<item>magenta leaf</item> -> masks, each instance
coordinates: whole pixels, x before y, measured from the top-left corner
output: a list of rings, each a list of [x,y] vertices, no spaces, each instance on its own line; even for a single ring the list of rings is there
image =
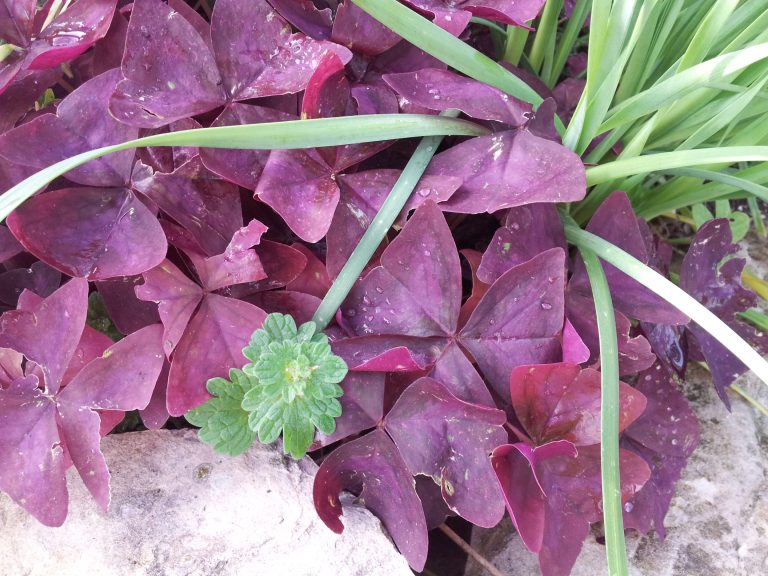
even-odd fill
[[[313,74],[310,78],[305,90],[302,101],[301,118],[314,118],[335,117],[344,115],[349,97],[349,85],[344,72],[344,64],[334,52],[328,52],[323,55]],[[322,148],[317,151],[321,153],[326,149]]]
[[[165,256],[167,248],[166,238],[155,216],[128,189],[66,188],[33,197],[14,211],[7,220],[9,228],[25,248],[51,266],[69,275],[97,280],[143,273],[159,264]]]
[[[564,311],[565,254],[561,248],[554,248],[542,253],[534,258],[507,271],[488,289],[459,334],[460,341],[469,351],[477,362],[485,377],[503,398],[509,398],[509,378],[513,368],[525,364],[554,362],[560,358],[561,348],[557,337],[563,327]]]
[[[354,52],[370,56],[374,56],[385,52],[401,41],[400,37],[349,0],[345,0],[339,4],[334,18],[331,38],[334,42],[346,46]]]
[[[504,23],[527,28],[527,22],[535,18],[544,4],[543,0],[432,0],[408,0],[407,3],[434,14],[436,18],[441,18],[450,23],[452,14],[459,18],[463,17],[462,13],[469,12],[469,15],[481,17]]]
[[[518,419],[534,443],[539,446],[556,440],[566,440],[577,446],[586,446],[600,443],[600,401],[601,377],[599,372],[591,368],[582,369],[576,364],[559,363],[542,365],[520,366],[511,371],[510,386],[512,404]],[[643,413],[646,403],[643,393],[620,381],[619,418],[619,430],[623,430]]]
[[[414,570],[421,571],[426,561],[428,541],[426,523],[421,503],[414,488],[413,479],[402,456],[384,431],[375,430],[365,436],[343,445],[325,458],[316,475],[313,490],[315,507],[322,521],[336,533],[341,533],[345,527],[341,521],[342,508],[339,498],[341,490],[346,490],[358,496],[372,512],[379,517],[401,552]]]
[[[641,456],[651,468],[651,477],[644,487],[625,506],[625,528],[634,528],[646,534],[653,527],[662,539],[666,536],[663,521],[673,496],[675,483],[679,480],[688,458],[699,444],[699,424],[684,395],[678,391],[675,383],[666,369],[658,364],[638,376],[636,387],[647,399],[647,406],[643,415],[625,430],[620,446]]]
[[[399,398],[384,420],[384,427],[393,439],[412,474],[430,476],[441,488],[443,498],[451,509],[474,524],[485,527],[492,527],[500,521],[504,513],[504,506],[489,458],[491,451],[506,441],[507,436],[502,426],[507,419],[502,411],[464,402],[454,396],[438,382],[430,378],[421,378],[409,386]]]
[[[587,191],[584,167],[579,157],[558,143],[538,137],[523,129],[504,132],[470,139],[438,154],[428,168],[427,174],[458,177],[463,179],[463,185],[445,204],[445,209],[454,212],[469,213],[494,212],[501,209],[539,202],[568,202],[582,199]]]
[[[343,358],[350,370],[381,372],[411,372],[425,370],[436,362],[441,349],[447,344],[447,340],[443,338],[417,338],[405,336],[374,335],[370,336],[354,337],[331,342],[333,353]]]
[[[440,111],[455,108],[474,118],[498,121],[513,127],[518,127],[525,124],[532,109],[530,105],[507,95],[500,90],[491,86],[446,70],[429,68],[413,72],[398,74],[387,74],[383,76],[384,81],[403,99],[427,109]]]
[[[316,39],[325,40],[330,36],[332,23],[332,14],[330,8],[319,9],[312,0],[269,0],[271,4],[280,15],[306,35]]]
[[[729,222],[725,219],[717,219],[708,222],[699,229],[683,261],[680,276],[680,286],[728,324],[750,343],[764,351],[768,345],[768,338],[749,325],[738,320],[736,314],[755,306],[757,300],[755,294],[742,287],[740,280],[745,261],[740,258],[728,258],[739,249],[733,242]],[[748,368],[712,336],[696,324],[690,324],[687,328],[698,344],[711,371],[717,393],[726,406],[731,407],[725,389]]]
[[[31,35],[37,6],[36,0],[0,0],[0,37],[8,43],[18,46],[26,46]]]
[[[435,363],[431,376],[443,385],[455,396],[463,401],[484,406],[495,406],[494,402],[488,389],[475,368],[460,348],[456,342],[450,342]]]
[[[107,105],[120,75],[118,70],[111,70],[84,83],[61,101],[55,114],[45,113],[0,136],[0,155],[15,163],[40,169],[80,153],[104,146],[121,143],[138,137],[137,129],[118,122],[108,113]],[[125,186],[129,179],[134,155],[133,150],[110,154],[67,172],[67,178],[76,183],[93,186]]]

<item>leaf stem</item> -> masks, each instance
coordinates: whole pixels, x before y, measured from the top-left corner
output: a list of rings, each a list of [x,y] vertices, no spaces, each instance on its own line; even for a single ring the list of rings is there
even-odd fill
[[[587,248],[579,246],[579,250],[582,256],[593,292],[599,337],[601,376],[601,474],[607,561],[610,576],[626,576],[628,572],[627,558],[623,524],[619,459],[619,382],[618,349],[614,309],[605,273],[595,253]]]
[[[443,138],[443,136],[431,136],[422,139],[378,212],[323,299],[313,317],[313,321],[317,324],[319,330],[324,330],[333,319],[336,313],[405,205]],[[453,109],[442,112],[441,116],[454,118],[460,114],[458,110]]]
[[[502,572],[476,550],[447,525],[443,523],[438,528],[452,541],[457,545],[474,560],[484,568],[487,572],[493,576],[504,576]]]

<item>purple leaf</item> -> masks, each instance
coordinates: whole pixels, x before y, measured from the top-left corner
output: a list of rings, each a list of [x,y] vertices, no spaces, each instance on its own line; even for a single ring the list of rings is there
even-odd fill
[[[37,4],[36,0],[0,0],[0,37],[8,43],[18,46],[26,46],[32,33]]]
[[[615,307],[631,318],[651,322],[667,324],[685,324],[689,319],[677,309],[649,289],[609,264],[603,264]],[[623,192],[613,192],[595,212],[586,230],[618,246],[645,264],[649,264],[649,256],[645,241],[627,195]],[[579,256],[568,288],[591,296],[591,289],[583,262]]]
[[[266,278],[259,281],[229,287],[225,289],[226,295],[237,298],[244,298],[265,290],[271,290],[284,287],[298,278],[307,266],[307,258],[303,253],[295,248],[280,243],[263,240],[254,249],[266,274]]]
[[[195,283],[189,279],[174,265],[170,261],[166,260],[157,267],[144,273],[144,284],[135,287],[135,292],[139,300],[157,303],[160,318],[164,327],[163,346],[165,353],[169,357],[180,341],[192,316],[203,297],[203,290]]]
[[[245,298],[246,301],[262,309],[267,313],[279,313],[289,315],[294,319],[297,325],[311,321],[321,301],[319,298],[307,293],[283,290],[275,290],[258,292]]]
[[[4,74],[0,64],[0,135],[16,125],[18,120],[34,107],[34,103],[48,88],[54,84],[61,75],[61,71],[56,69],[41,71],[31,71],[21,72],[13,78],[13,83],[3,88]],[[2,173],[4,169],[0,166],[0,190],[5,190],[11,186],[4,184]],[[2,164],[2,158],[0,158],[0,165]]]
[[[645,487],[625,506],[625,528],[634,528],[646,534],[653,527],[663,540],[665,536],[663,521],[674,493],[674,486],[679,479],[688,458],[699,444],[699,424],[686,399],[679,391],[667,370],[658,364],[638,376],[636,388],[647,397],[647,408],[641,417],[625,430],[621,446],[641,456],[651,468],[651,476]]]
[[[330,8],[319,9],[311,0],[269,0],[271,4],[280,15],[306,35],[316,39],[323,40],[328,39],[331,33],[332,19],[332,14]]]
[[[426,523],[421,503],[414,489],[413,479],[395,445],[383,430],[375,430],[365,436],[345,444],[326,457],[319,469],[315,478],[313,492],[315,507],[321,519],[334,532],[341,533],[345,527],[341,521],[342,507],[338,496],[342,490],[350,491],[359,497],[371,511],[379,517],[397,546],[414,570],[421,571],[426,561],[428,542]]]
[[[406,0],[405,4],[409,5],[421,12],[431,16],[434,23],[449,32],[455,36],[459,36],[465,29],[472,17],[472,13],[457,6],[462,2],[450,3],[446,0]]]
[[[261,326],[266,315],[260,308],[243,301],[208,293],[203,300],[198,311],[193,316],[175,350],[168,380],[167,403],[168,412],[173,416],[180,416],[211,398],[205,388],[205,383],[212,378],[226,376],[230,368],[247,363],[241,351],[248,343],[253,332]]]
[[[455,108],[474,118],[498,121],[517,128],[525,124],[532,109],[530,105],[507,95],[500,90],[491,86],[446,70],[429,68],[409,73],[384,75],[385,82],[403,99],[427,109],[440,111]]]
[[[683,261],[680,276],[680,286],[728,324],[750,343],[764,350],[768,345],[768,338],[747,324],[738,320],[736,314],[755,306],[757,301],[755,294],[743,288],[740,281],[745,262],[741,257],[724,260],[736,252],[739,247],[733,243],[729,224],[726,219],[717,219],[706,223],[698,231]],[[731,407],[725,390],[734,380],[748,368],[712,336],[696,324],[691,323],[687,328],[695,338],[711,371],[717,393],[726,406]]]
[[[302,292],[308,294],[314,295],[318,298],[323,298],[331,286],[331,281],[324,265],[314,252],[302,244],[294,243],[291,247],[302,253],[306,258],[307,263],[306,266],[300,275],[286,285],[287,290]]]
[[[351,293],[343,310],[344,318],[355,333],[401,334],[424,337],[450,335],[456,330],[461,298],[461,276],[459,260],[451,232],[439,208],[431,201],[425,203],[417,210],[398,236],[381,255],[382,266],[373,270]]]
[[[150,430],[158,430],[162,428],[168,420],[170,416],[166,406],[167,384],[170,365],[167,360],[164,363],[150,400],[146,407],[140,410],[140,416],[143,424]]]
[[[590,357],[590,351],[577,332],[568,318],[566,318],[565,325],[563,329],[562,339],[563,355],[563,361],[576,364],[582,364],[587,362]]]
[[[96,283],[97,290],[102,299],[111,320],[122,334],[130,334],[146,326],[161,322],[156,304],[140,300],[136,296],[135,289],[143,283],[143,276],[137,275],[116,278]]]
[[[559,363],[543,365],[519,366],[512,371],[510,382],[511,397],[516,416],[534,444],[541,445],[557,440],[566,440],[577,446],[586,446],[600,443],[600,402],[601,377],[599,372],[591,368],[582,369],[576,364]],[[619,430],[623,430],[642,414],[647,404],[643,394],[620,381],[619,418]]]
[[[350,370],[381,372],[411,372],[424,370],[435,363],[440,352],[448,342],[445,338],[417,338],[406,336],[373,335],[337,340],[331,343],[334,354],[343,358]]]
[[[107,107],[111,95],[120,76],[119,70],[111,70],[84,83],[60,102],[55,114],[43,114],[0,136],[0,154],[12,162],[40,169],[80,153],[104,146],[121,143],[137,137],[137,129],[118,122],[109,114]],[[128,182],[134,156],[133,149],[111,154],[99,159],[91,161],[67,173],[67,178],[76,183],[93,186],[123,186]]]
[[[455,396],[461,400],[478,405],[494,407],[494,401],[484,382],[473,365],[455,342],[450,342],[436,362],[430,376],[442,384]]]
[[[502,411],[461,401],[450,393],[446,388],[431,378],[421,378],[408,387],[395,404],[384,421],[385,429],[393,439],[412,474],[430,476],[441,486],[442,496],[451,509],[474,524],[485,527],[492,527],[500,521],[504,513],[504,505],[488,454],[507,440],[507,435],[502,426],[507,419]]]
[[[619,311],[614,310],[616,324],[619,358],[619,371],[621,376],[635,374],[650,367],[654,362],[656,358],[651,349],[649,342],[641,335],[631,335],[631,321]],[[566,295],[566,305],[567,317],[578,334],[591,353],[591,357],[594,361],[599,355],[599,339],[594,301],[589,297],[571,290],[569,285]]]
[[[47,298],[29,310],[8,311],[0,317],[0,348],[9,348],[23,354],[29,360],[41,367],[45,377],[45,388],[47,393],[56,394],[61,386],[64,374],[77,348],[86,321],[88,302],[88,282],[82,279],[75,278],[64,285]]]
[[[507,271],[492,285],[477,306],[459,335],[460,342],[469,350],[486,378],[497,392],[505,399],[509,399],[509,378],[513,368],[526,364],[554,362],[560,358],[561,350],[557,337],[563,327],[564,313],[565,254],[561,248],[555,248],[542,253],[534,258]]]
[[[444,206],[446,210],[464,213],[494,212],[501,209],[539,202],[568,202],[582,199],[587,191],[584,167],[579,157],[558,143],[538,137],[525,130],[514,130],[470,139],[436,155],[426,174],[458,177],[463,179],[463,185]]]
[[[137,0],[133,6],[122,63],[123,80],[119,82],[109,108],[116,119],[127,124],[143,127],[159,127],[177,120],[206,112],[225,103],[225,92],[221,86],[222,80],[213,57],[205,41],[183,15],[158,0]]]
[[[233,183],[251,190],[255,190],[262,172],[270,154],[268,150],[232,150],[209,148],[202,148],[199,153],[204,164],[209,170]],[[295,116],[269,108],[244,104],[234,103],[226,107],[218,118],[210,126],[224,126],[295,120]]]
[[[77,57],[106,35],[116,8],[117,0],[80,0],[74,2],[39,33],[30,48],[28,67],[33,70],[39,70],[56,67]]]
[[[158,265],[164,259],[167,249],[166,238],[155,216],[128,189],[67,188],[35,196],[16,209],[7,219],[9,228],[26,249],[48,264],[69,275],[97,280],[142,273]]]
[[[20,294],[25,290],[29,290],[42,297],[46,297],[53,293],[59,286],[61,282],[61,274],[43,262],[35,262],[28,268],[19,268],[0,274],[0,301],[11,306],[16,307]]]
[[[385,377],[383,373],[371,373],[349,372],[340,385],[345,392],[339,400],[342,406],[342,415],[336,419],[336,428],[334,432],[327,436],[317,431],[315,443],[312,447],[313,450],[333,443],[377,426],[384,416],[384,403]]]
[[[339,3],[334,19],[331,38],[334,42],[346,46],[355,53],[373,56],[380,54],[388,50],[401,41],[400,37],[349,0]]]
[[[600,445],[580,447],[576,455],[574,446],[569,449],[567,441],[557,441],[532,450],[526,445],[507,445],[497,448],[492,456],[493,464],[505,495],[508,509],[527,547],[533,552],[538,553],[542,576],[568,576],[573,565],[589,532],[589,524],[600,520],[602,515],[598,504],[602,499],[600,469]],[[644,460],[628,450],[619,450],[622,501],[626,501],[639,491],[649,478],[650,472]]]
[[[194,158],[170,174],[156,173],[153,177],[135,183],[135,189],[150,198],[162,210],[190,232],[205,254],[210,255],[222,253],[232,236],[242,225],[242,212],[239,191],[234,184],[217,179],[204,168],[199,158]]]
[[[477,273],[481,281],[490,284],[512,267],[518,265],[551,248],[566,248],[563,226],[554,204],[546,203],[536,203],[510,209],[505,217],[504,226],[497,231],[483,257]]]
[[[320,61],[310,79],[303,95],[301,115],[302,118],[318,118],[335,117],[344,115],[350,91],[348,82],[344,73],[344,64],[334,52],[328,52],[321,57]],[[321,148],[317,151],[322,154],[328,148]]]

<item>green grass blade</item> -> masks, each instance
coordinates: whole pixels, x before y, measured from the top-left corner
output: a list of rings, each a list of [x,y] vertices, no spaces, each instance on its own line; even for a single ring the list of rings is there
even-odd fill
[[[703,85],[710,82],[722,82],[752,64],[768,57],[768,43],[761,43],[735,52],[719,56],[687,69],[664,80],[649,89],[623,101],[610,112],[608,118],[599,129],[599,133],[618,127],[659,109],[698,89]]]
[[[574,6],[572,16],[567,22],[556,48],[556,52],[553,64],[548,76],[544,79],[546,84],[552,89],[555,85],[565,67],[568,58],[573,51],[574,46],[588,14],[590,9],[591,4],[590,0],[577,0]]]
[[[768,146],[737,146],[731,147],[685,150],[646,155],[622,160],[618,160],[586,169],[588,187],[608,181],[629,176],[672,169],[721,163],[729,164],[737,162],[760,161],[768,161]]]
[[[313,317],[313,321],[317,324],[319,330],[324,330],[331,321],[375,252],[407,202],[419,180],[429,164],[443,137],[438,135],[422,139],[381,207],[323,299]],[[459,110],[449,110],[440,115],[452,117],[458,116]]]
[[[541,14],[532,46],[528,56],[528,60],[534,73],[542,77],[541,70],[546,56],[549,52],[553,57],[554,51],[555,38],[557,33],[558,18],[563,6],[563,0],[547,0]]]
[[[622,511],[619,454],[619,376],[617,335],[613,305],[605,273],[596,255],[587,248],[580,249],[592,289],[595,305],[599,338],[601,377],[601,473],[606,552],[608,572],[611,576],[627,576],[628,568]]]
[[[567,240],[579,248],[593,251],[598,257],[614,266],[635,280],[644,285],[688,316],[731,352],[761,379],[768,386],[768,363],[729,326],[704,306],[676,285],[654,270],[621,249],[597,236],[585,231],[570,223],[565,223],[565,231]]]
[[[542,98],[524,82],[494,61],[425,18],[395,0],[353,0],[360,8],[405,39],[421,49],[459,71],[475,79],[500,89],[515,97],[535,105],[541,102]]]
[[[467,121],[428,115],[390,114],[318,119],[196,129],[155,135],[85,152],[52,165],[36,173],[10,189],[0,196],[0,223],[4,220],[15,208],[56,178],[89,161],[111,153],[133,148],[153,146],[186,146],[243,149],[295,149],[389,140],[403,138],[443,135],[460,135],[475,136],[488,133],[487,129]]]

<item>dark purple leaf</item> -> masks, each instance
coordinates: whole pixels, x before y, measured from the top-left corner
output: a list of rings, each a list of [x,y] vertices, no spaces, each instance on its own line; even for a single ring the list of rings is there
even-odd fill
[[[52,294],[59,286],[61,282],[61,274],[43,262],[35,262],[28,268],[19,268],[0,274],[0,301],[15,308],[21,293],[25,290],[29,290],[42,297],[46,297]]]
[[[9,348],[23,354],[29,360],[41,367],[45,378],[45,388],[48,394],[56,394],[61,386],[64,374],[77,348],[86,321],[88,302],[88,282],[76,277],[64,285],[47,298],[29,310],[17,310],[7,312],[0,317],[0,348]]]
[[[11,44],[18,46],[26,46],[31,35],[37,6],[36,0],[0,0],[0,38]]]
[[[299,277],[307,266],[307,257],[299,250],[290,246],[266,240],[262,240],[254,249],[266,274],[266,278],[262,280],[245,284],[232,286],[221,291],[227,295],[236,298],[247,298],[257,292],[285,287]]]
[[[146,326],[161,322],[156,304],[140,300],[136,296],[135,289],[143,283],[143,276],[137,275],[123,277],[97,282],[96,286],[106,308],[110,319],[121,333],[126,335],[134,332]]]
[[[333,23],[331,39],[337,43],[348,47],[352,52],[373,56],[380,54],[388,50],[401,41],[400,37],[357,6],[350,0],[346,0],[338,5]]]
[[[13,83],[3,89],[3,73],[0,65],[0,135],[14,126],[23,115],[34,108],[35,101],[51,86],[57,81],[61,74],[59,70],[54,69],[42,71],[27,71],[15,76]],[[3,169],[0,165],[0,190],[4,190],[10,187],[4,183],[2,173]],[[2,158],[0,158],[0,164],[2,164]]]
[[[166,406],[167,384],[170,365],[167,360],[164,363],[150,400],[146,407],[140,411],[140,416],[143,424],[150,430],[158,430],[162,428],[168,420],[170,416]]]
[[[532,450],[528,445],[522,444],[500,446],[494,452],[492,460],[510,512],[525,544],[533,552],[538,553],[542,576],[568,576],[573,565],[589,532],[589,524],[599,521],[602,516],[600,505],[602,496],[600,470],[600,445],[587,446],[577,449],[565,441],[557,441]],[[625,502],[641,489],[650,476],[650,470],[643,459],[626,450],[620,450],[619,458],[622,500]]]
[[[141,300],[158,304],[158,311],[164,327],[163,347],[166,354],[169,358],[181,339],[193,314],[203,297],[203,291],[198,285],[188,278],[173,264],[166,260],[157,267],[144,273],[144,283],[135,288],[136,296]]]
[[[424,370],[435,363],[441,351],[449,341],[443,338],[416,338],[405,336],[372,335],[338,340],[331,343],[334,354],[343,358],[350,370],[381,372],[412,372]]]
[[[510,209],[505,217],[504,226],[497,231],[483,257],[477,273],[480,280],[486,283],[492,283],[513,266],[519,265],[546,250],[558,247],[565,249],[566,245],[562,223],[554,204],[546,203],[535,203]]]
[[[262,309],[267,313],[279,313],[289,315],[294,319],[297,325],[311,321],[321,301],[319,298],[307,293],[283,290],[275,290],[258,292],[245,298],[246,301]]]
[[[321,519],[334,532],[341,533],[345,527],[341,521],[342,507],[339,497],[340,491],[347,490],[356,495],[365,503],[366,507],[379,517],[397,546],[414,570],[421,571],[426,561],[428,542],[426,523],[421,503],[414,489],[413,479],[395,445],[383,430],[376,430],[363,437],[345,444],[326,457],[319,469],[315,478],[313,492],[315,507]]]
[[[582,199],[587,191],[584,167],[579,157],[558,143],[538,137],[525,130],[514,130],[470,139],[437,155],[428,168],[427,174],[458,177],[463,179],[463,185],[444,205],[444,209],[455,212],[470,213],[494,212],[501,209],[539,202],[568,202]]]
[[[178,12],[158,0],[137,0],[133,6],[122,63],[123,80],[119,82],[110,104],[111,113],[121,122],[139,127],[159,127],[180,119],[206,112],[224,104],[226,97],[214,58],[206,43],[192,25]],[[240,21],[237,30],[243,25]]]
[[[581,369],[577,364],[560,363],[543,365],[519,366],[512,371],[510,382],[511,400],[518,420],[534,443],[539,446],[556,440],[566,440],[577,446],[586,446],[600,443],[601,374],[592,368]],[[625,383],[619,382],[619,430],[623,430],[642,414],[646,404],[644,395]]]
[[[431,17],[434,23],[457,37],[464,31],[472,16],[471,12],[463,9],[458,5],[464,3],[460,1],[455,3],[446,0],[406,0],[406,4]]]
[[[398,236],[382,254],[382,265],[371,272],[350,294],[343,309],[344,319],[356,334],[400,334],[423,337],[450,335],[456,330],[461,298],[461,276],[458,256],[451,233],[440,210],[433,202],[428,201],[417,210]]]
[[[97,280],[142,273],[161,263],[167,251],[166,238],[155,216],[128,189],[66,188],[36,196],[28,200],[7,218],[9,228],[25,248],[44,262],[69,275]]]
[[[498,121],[515,127],[524,126],[532,109],[530,105],[507,95],[499,89],[449,71],[440,69],[424,69],[416,72],[384,75],[384,80],[401,98],[401,105],[404,100],[428,109],[440,111],[455,108],[474,118]]]
[[[207,168],[216,174],[234,183],[251,190],[255,190],[264,167],[269,157],[269,150],[232,150],[209,148],[201,148],[200,157]],[[270,108],[235,103],[226,107],[219,117],[213,122],[211,126],[222,126],[284,121],[297,119],[293,116]]]
[[[503,398],[509,399],[509,378],[513,368],[526,364],[557,362],[561,356],[561,347],[557,338],[564,325],[564,307],[565,255],[562,249],[556,248],[547,251],[534,258],[507,271],[491,286],[477,306],[459,335],[460,342],[467,348],[477,362],[486,379]]]
[[[56,67],[65,62],[72,60],[83,53],[107,33],[117,4],[117,0],[80,0],[73,3],[52,20],[53,21],[40,32],[30,47],[28,67],[34,71]]]
[[[331,286],[331,281],[324,265],[314,252],[302,244],[294,243],[291,247],[302,253],[306,258],[307,263],[305,268],[299,276],[286,285],[287,290],[302,292],[322,299]]]
[[[84,83],[60,102],[55,114],[44,114],[0,136],[0,154],[12,162],[40,169],[75,155],[100,147],[119,143],[136,138],[138,133],[136,129],[116,121],[109,113],[107,108],[110,96],[120,76],[119,70],[111,70]],[[133,149],[111,154],[99,159],[91,161],[67,173],[67,178],[76,183],[93,186],[125,186],[129,179],[134,155]]]
[[[507,419],[502,411],[461,401],[435,380],[422,377],[406,389],[389,412],[384,422],[385,428],[393,439],[412,474],[432,476],[434,482],[441,486],[442,496],[451,509],[474,524],[485,527],[492,527],[500,521],[504,512],[504,502],[494,475],[489,456],[493,449],[506,441],[507,436],[502,426]]]
[[[336,419],[336,428],[334,432],[327,436],[318,431],[315,442],[312,447],[313,450],[333,443],[377,426],[384,416],[384,399],[385,377],[383,373],[372,373],[350,372],[340,384],[345,393],[339,400],[342,406],[342,415]]]
[[[251,334],[261,326],[266,315],[261,309],[244,301],[208,294],[203,300],[199,309],[191,319],[175,349],[168,382],[167,401],[168,412],[173,416],[180,416],[211,398],[204,386],[209,379],[226,376],[230,368],[243,366],[246,362],[241,350],[248,344]]]
[[[320,9],[310,0],[270,0],[270,3],[280,15],[306,35],[319,40],[324,40],[328,39],[331,33],[332,19],[332,14],[329,8]]]
[[[619,358],[619,371],[621,376],[633,374],[646,369],[654,363],[655,357],[647,340],[641,335],[632,336],[631,331],[631,321],[619,311],[614,310],[617,335]],[[566,305],[567,317],[583,342],[591,352],[591,359],[596,360],[599,355],[599,339],[594,301],[589,297],[570,290],[570,284],[566,294]]]
[[[684,324],[688,322],[687,317],[648,288],[628,276],[609,264],[603,264],[615,307],[631,318],[651,322],[667,324]],[[649,264],[649,255],[643,235],[627,195],[619,191],[610,195],[596,211],[587,227],[588,231],[618,246],[645,264]],[[576,262],[575,269],[568,288],[591,296],[591,290],[583,263],[580,257]]]
[[[738,251],[738,246],[733,243],[728,219],[717,219],[706,223],[698,231],[683,261],[680,276],[680,286],[728,324],[752,345],[764,350],[768,345],[768,338],[749,325],[737,319],[736,314],[755,306],[757,301],[755,294],[743,288],[740,281],[745,262],[742,258],[726,259]],[[731,407],[725,390],[732,381],[747,370],[746,366],[704,329],[692,323],[687,328],[695,338],[711,371],[717,393],[726,406]]]
[[[350,91],[348,82],[344,72],[344,64],[334,52],[327,52],[321,57],[320,61],[310,79],[303,95],[301,115],[302,118],[318,118],[335,117],[344,115]],[[322,148],[317,150],[321,154],[327,148]]]
[[[484,406],[495,406],[493,399],[484,382],[473,365],[455,342],[450,342],[436,362],[430,376],[446,387],[454,396],[466,402]]]
[[[663,540],[665,536],[663,521],[674,493],[674,486],[679,479],[688,458],[699,444],[699,424],[686,399],[679,391],[667,370],[659,364],[638,375],[636,387],[647,399],[647,407],[642,416],[625,430],[621,446],[641,456],[651,468],[651,477],[641,491],[625,505],[625,526],[646,533],[653,527]]]

